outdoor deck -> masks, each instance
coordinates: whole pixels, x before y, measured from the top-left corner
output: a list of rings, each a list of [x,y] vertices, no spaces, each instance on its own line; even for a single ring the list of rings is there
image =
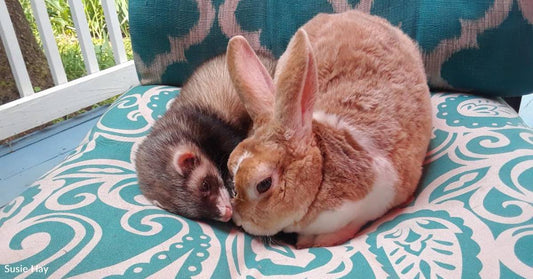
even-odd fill
[[[107,105],[90,111],[78,116],[48,127],[30,134],[14,141],[9,145],[0,145],[0,208],[21,193],[36,180],[57,164],[62,161],[67,154],[75,149],[94,125],[100,117],[106,111]]]

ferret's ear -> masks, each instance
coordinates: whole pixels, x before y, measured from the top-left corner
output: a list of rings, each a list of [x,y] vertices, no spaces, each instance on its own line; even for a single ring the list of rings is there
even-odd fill
[[[195,154],[188,150],[176,150],[178,151],[174,154],[174,158],[173,163],[174,167],[179,174],[183,176],[188,176],[193,169],[194,169],[198,162],[198,159]]]

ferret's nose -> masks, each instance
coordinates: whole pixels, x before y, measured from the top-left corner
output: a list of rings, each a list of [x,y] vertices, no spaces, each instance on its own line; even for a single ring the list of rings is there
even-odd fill
[[[224,214],[220,217],[220,220],[223,222],[229,222],[227,221],[231,220],[233,212],[232,213],[232,208],[229,206],[227,206],[226,205]]]

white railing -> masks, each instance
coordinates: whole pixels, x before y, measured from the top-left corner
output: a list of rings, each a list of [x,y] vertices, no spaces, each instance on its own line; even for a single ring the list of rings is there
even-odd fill
[[[113,0],[101,0],[109,36],[116,65],[108,69],[100,71],[98,65],[87,22],[81,0],[68,0],[72,17],[81,48],[84,62],[88,75],[78,79],[68,82],[51,26],[44,0],[31,0],[31,5],[50,70],[55,86],[35,94],[32,86],[6,5],[4,0],[0,0],[0,34],[11,68],[21,98],[0,106],[0,140],[22,132],[124,92],[131,87],[139,84],[133,62],[127,60],[121,34],[120,25]],[[520,114],[529,125],[533,125],[533,94],[523,97]]]
[[[0,140],[17,134],[124,92],[131,87],[139,84],[133,61],[127,61],[114,0],[101,0],[114,58],[116,65],[103,71],[99,69],[83,5],[81,0],[72,0],[68,1],[87,72],[87,76],[68,82],[51,26],[44,0],[31,0],[31,5],[50,70],[55,86],[35,94],[30,80],[10,17],[4,0],[0,0],[0,34],[17,87],[21,98],[0,106]]]

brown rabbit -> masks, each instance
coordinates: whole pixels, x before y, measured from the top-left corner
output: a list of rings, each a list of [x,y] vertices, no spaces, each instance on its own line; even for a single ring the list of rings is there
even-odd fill
[[[232,201],[234,208],[233,221],[253,235],[272,235],[281,231],[298,233],[297,248],[338,245],[352,238],[365,223],[381,216],[390,209],[407,201],[417,187],[431,132],[431,112],[429,91],[421,58],[417,47],[406,35],[383,19],[356,11],[350,11],[340,14],[319,14],[297,31],[278,63],[273,81],[243,36],[231,38],[227,52],[227,61],[230,75],[240,97],[253,120],[255,129],[252,135],[238,145],[229,158],[228,167],[234,179],[237,195]]]

